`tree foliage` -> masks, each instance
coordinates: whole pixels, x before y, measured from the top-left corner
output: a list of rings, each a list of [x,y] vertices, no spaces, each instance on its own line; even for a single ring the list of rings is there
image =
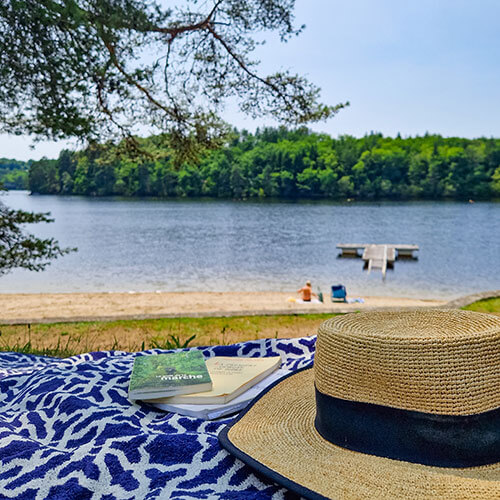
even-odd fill
[[[77,249],[67,248],[61,248],[53,238],[43,239],[28,233],[23,229],[23,225],[43,222],[48,223],[53,221],[47,213],[35,213],[10,209],[0,201],[0,277],[15,268],[22,268],[34,271],[40,271],[49,265],[50,261]]]
[[[28,189],[28,178],[29,162],[25,162],[12,159],[0,158],[0,182],[6,189]]]
[[[253,54],[263,32],[276,32],[284,43],[291,37],[299,34],[303,27],[295,28],[293,13],[295,0],[229,0],[161,2],[153,0],[3,0],[0,5],[0,130],[10,133],[35,135],[40,138],[59,139],[77,137],[94,141],[112,138],[118,134],[128,139],[125,144],[137,147],[133,134],[146,128],[152,133],[161,133],[175,154],[192,158],[200,147],[211,148],[220,145],[229,128],[217,117],[227,99],[236,99],[242,111],[253,117],[270,115],[284,123],[294,125],[329,118],[345,105],[327,106],[318,101],[319,89],[303,77],[281,70],[266,76],[260,75]]]
[[[500,139],[478,139],[446,138],[436,135],[427,135],[423,137],[395,138],[384,137],[380,134],[371,134],[359,139],[346,135],[335,139],[323,134],[313,133],[306,129],[264,128],[253,134],[234,131],[224,148],[207,153],[196,166],[186,161],[179,169],[172,159],[171,151],[162,148],[156,137],[141,141],[141,147],[150,152],[155,159],[115,156],[110,148],[103,145],[76,152],[63,151],[57,160],[44,159],[31,164],[29,175],[30,189],[35,192],[56,194],[60,193],[96,196],[113,195],[175,197],[195,197],[204,196],[241,199],[260,197],[338,199],[355,198],[359,200],[392,199],[482,199],[500,198]]]

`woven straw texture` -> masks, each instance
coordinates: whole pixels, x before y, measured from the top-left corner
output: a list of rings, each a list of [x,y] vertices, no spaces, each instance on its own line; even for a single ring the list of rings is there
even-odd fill
[[[273,388],[254,404],[243,418],[232,426],[228,434],[229,439],[237,448],[277,473],[313,491],[330,498],[345,500],[356,499],[361,500],[394,499],[408,500],[439,499],[456,500],[460,499],[495,500],[500,499],[500,464],[463,469],[430,467],[377,457],[343,449],[324,440],[314,429],[315,406],[313,370],[306,370],[290,377]]]
[[[335,317],[322,324],[319,329],[315,366],[315,385],[322,393],[344,399],[430,413],[453,415],[466,415],[480,413],[500,407],[500,317],[467,311],[447,311],[443,310],[421,311],[410,311],[361,313]]]

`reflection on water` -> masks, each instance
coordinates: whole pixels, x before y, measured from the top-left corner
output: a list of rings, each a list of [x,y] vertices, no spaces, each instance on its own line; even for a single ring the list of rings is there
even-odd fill
[[[345,283],[349,294],[438,297],[452,297],[476,291],[500,288],[500,203],[419,202],[407,203],[272,203],[217,201],[174,201],[106,199],[60,196],[30,196],[25,192],[10,192],[2,198],[10,207],[38,211],[50,211],[56,220],[54,224],[32,226],[32,230],[42,236],[53,236],[66,246],[77,246],[79,251],[57,261],[42,273],[16,271],[0,279],[0,291],[5,292],[30,292],[195,290],[200,291],[260,290],[295,291],[305,279],[312,279],[315,291],[318,285],[326,292],[333,283]],[[336,244],[340,242],[355,243],[406,243],[419,245],[418,261],[398,260],[383,283],[380,271],[367,274],[360,259],[339,259]]]

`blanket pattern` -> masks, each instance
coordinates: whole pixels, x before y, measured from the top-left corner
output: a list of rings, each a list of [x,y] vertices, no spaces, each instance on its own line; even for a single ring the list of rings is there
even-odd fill
[[[133,403],[127,399],[128,384],[134,357],[169,351],[151,350],[139,353],[129,353],[118,351],[88,353],[65,359],[43,357],[14,353],[0,353],[0,498],[33,499],[151,499],[155,498],[292,499],[294,495],[266,479],[255,475],[252,470],[221,448],[217,439],[218,432],[235,417],[206,421],[163,412],[141,403]],[[200,347],[205,356],[259,356],[282,355],[285,369],[292,371],[312,364],[316,337],[306,337],[299,339],[268,339],[226,346]]]

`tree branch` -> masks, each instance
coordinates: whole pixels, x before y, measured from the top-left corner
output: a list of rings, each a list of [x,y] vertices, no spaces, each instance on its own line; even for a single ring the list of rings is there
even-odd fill
[[[209,23],[206,28],[212,35],[224,48],[229,55],[235,60],[242,70],[246,73],[252,78],[271,88],[275,92],[289,105],[293,105],[289,100],[292,96],[282,92],[277,86],[263,78],[251,71],[248,67],[241,59],[231,48],[227,43],[213,28]]]
[[[158,33],[170,35],[167,43],[171,44],[177,36],[183,33],[202,30],[206,28],[211,23],[212,19],[223,0],[218,0],[214,5],[212,9],[204,19],[197,23],[188,25],[164,27],[156,26],[150,26],[146,28],[140,28],[126,24],[122,24],[122,27],[134,31],[142,33]]]
[[[109,53],[111,62],[120,73],[124,76],[128,83],[138,89],[141,93],[145,95],[149,102],[158,108],[162,110],[167,114],[178,121],[185,121],[179,114],[161,103],[151,95],[148,89],[143,86],[132,77],[120,64],[116,55],[115,47],[101,35],[100,35],[103,42]]]

